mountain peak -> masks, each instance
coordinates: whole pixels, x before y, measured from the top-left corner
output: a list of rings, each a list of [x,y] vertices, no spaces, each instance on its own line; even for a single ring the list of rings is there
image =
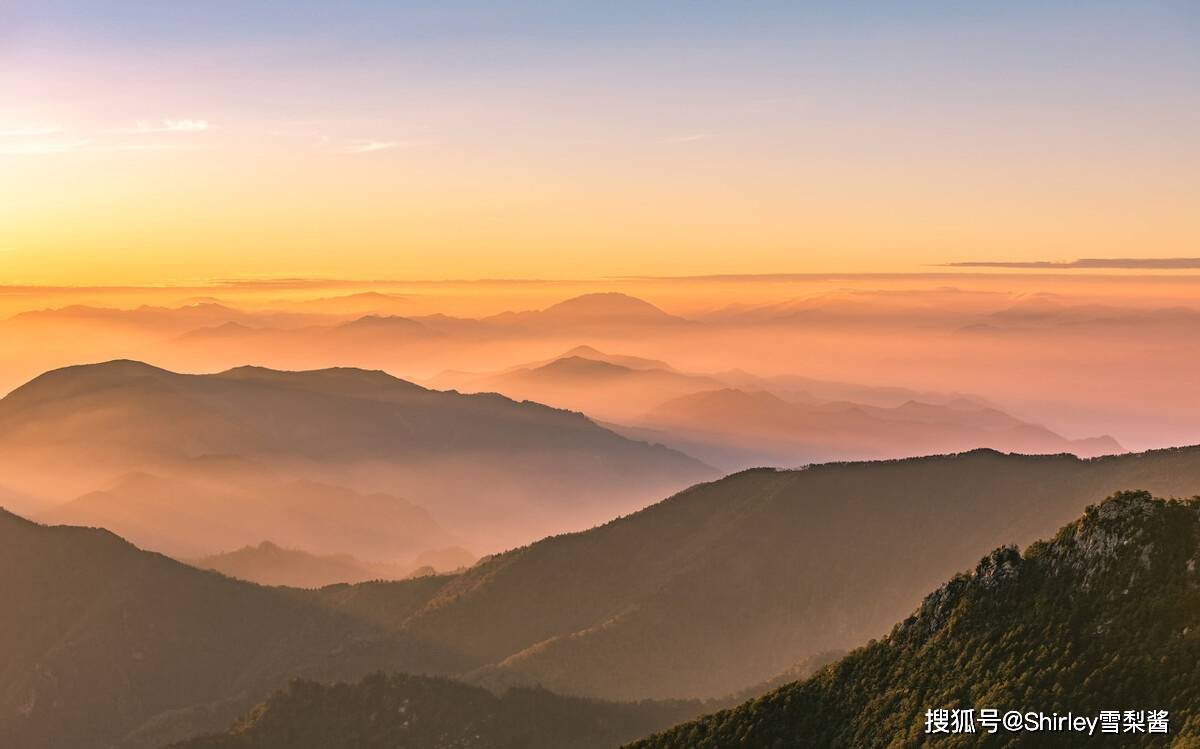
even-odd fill
[[[559,355],[558,359],[563,359],[573,357],[577,357],[604,360],[607,354],[589,345],[579,345]]]
[[[99,372],[126,375],[172,375],[169,371],[138,360],[128,359],[116,359],[102,362],[64,367],[56,370],[51,370],[48,374],[71,372]]]
[[[279,370],[253,365],[243,365],[225,371],[212,376],[224,379],[310,387],[324,385],[389,387],[416,390],[424,390],[424,388],[380,370],[372,370],[354,367],[336,367],[308,370]]]
[[[576,356],[566,356],[557,359],[540,367],[534,371],[550,373],[586,375],[610,375],[625,374],[633,371],[628,368],[607,361]]]
[[[1089,506],[1082,517],[1061,529],[1052,541],[1033,543],[1023,556],[1015,546],[1000,547],[984,557],[970,574],[958,575],[925,598],[917,612],[897,628],[896,637],[902,638],[911,633],[933,634],[945,625],[958,605],[976,593],[988,591],[997,596],[1008,585],[1015,584],[1031,561],[1036,561],[1046,575],[1073,580],[1071,587],[1086,593],[1096,589],[1102,577],[1110,578],[1118,568],[1123,585],[1132,586],[1150,570],[1155,551],[1155,540],[1164,534],[1176,511],[1191,511],[1194,521],[1200,514],[1200,500],[1181,501],[1156,499],[1147,491],[1122,491],[1111,496],[1098,505]]]
[[[598,292],[577,296],[555,304],[545,309],[545,313],[586,317],[620,317],[634,319],[666,320],[673,318],[659,308],[639,298],[617,292]]]
[[[98,363],[68,366],[46,372],[12,391],[2,400],[10,404],[18,402],[35,402],[45,399],[70,397],[88,391],[115,385],[135,379],[153,378],[164,379],[181,376],[137,360],[119,359]]]
[[[418,322],[406,317],[395,315],[368,314],[353,320],[342,324],[337,327],[343,330],[425,330],[425,326]]]
[[[1200,731],[1189,712],[1196,701],[1194,666],[1200,643],[1192,631],[1200,605],[1196,574],[1200,558],[1200,498],[1185,501],[1154,499],[1144,490],[1114,494],[1062,529],[1052,540],[1032,544],[1023,555],[1010,545],[986,555],[970,574],[959,574],[926,598],[916,613],[895,627],[891,634],[846,656],[833,667],[734,708],[683,725],[631,745],[627,749],[691,749],[698,746],[791,746],[793,737],[804,736],[806,747],[881,746],[892,736],[915,736],[929,707],[989,706],[1016,699],[1032,705],[1069,705],[1080,714],[1092,714],[1114,704],[1153,704],[1171,719],[1170,732],[1181,738],[1145,746],[1194,746]]]

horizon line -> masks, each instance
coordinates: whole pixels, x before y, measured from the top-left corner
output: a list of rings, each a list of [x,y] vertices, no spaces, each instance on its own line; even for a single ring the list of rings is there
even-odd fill
[[[986,278],[1024,278],[1034,274],[979,272],[975,269],[1046,270],[1059,277],[1088,278],[1100,275],[1081,271],[1102,270],[1187,271],[1200,269],[1200,258],[1175,258],[1171,259],[1083,259],[1066,262],[1038,261],[963,261],[926,266],[930,268],[967,269],[962,270],[729,273],[682,275],[631,274],[578,278],[483,277],[479,278],[347,278],[286,276],[267,278],[225,278],[151,281],[143,283],[0,283],[0,296],[37,292],[67,292],[242,289],[289,290],[308,288],[351,288],[396,285],[512,284],[516,285],[569,284],[589,285],[611,283],[646,282],[739,282],[837,279],[981,277]],[[1189,273],[1124,273],[1107,275],[1111,277],[1149,279],[1197,279],[1200,275]]]

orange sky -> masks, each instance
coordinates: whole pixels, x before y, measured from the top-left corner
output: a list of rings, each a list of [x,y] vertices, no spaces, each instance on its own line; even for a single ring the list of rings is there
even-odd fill
[[[222,1],[203,8],[130,1],[117,10],[87,0],[59,4],[17,3],[4,11],[0,56],[0,281],[47,283],[141,283],[265,276],[364,278],[601,277],[607,275],[918,270],[953,260],[1067,260],[1080,257],[1194,256],[1200,239],[1200,138],[1194,5],[1172,2],[1103,5],[983,3],[949,14],[928,2],[899,14],[886,2],[840,8],[778,2],[734,9],[701,3],[684,16],[657,2],[599,12],[582,5],[550,11],[521,2],[502,12],[461,1],[434,9],[399,3],[339,16],[320,3],[298,3],[285,14]]]

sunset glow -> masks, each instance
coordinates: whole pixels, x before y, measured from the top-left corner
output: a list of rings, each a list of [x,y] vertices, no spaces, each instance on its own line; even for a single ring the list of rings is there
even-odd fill
[[[262,276],[365,278],[587,278],[635,274],[912,271],[951,261],[1194,256],[1200,237],[1200,119],[1196,6],[1183,2],[1071,4],[1009,3],[824,6],[805,3],[697,4],[513,4],[503,15],[480,4],[373,3],[353,15],[316,1],[291,4],[285,18],[236,3],[74,2],[16,3],[0,12],[0,273],[5,281],[74,284],[174,282]]]

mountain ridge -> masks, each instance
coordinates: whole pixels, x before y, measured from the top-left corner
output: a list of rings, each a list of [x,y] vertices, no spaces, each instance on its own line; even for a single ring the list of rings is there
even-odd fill
[[[143,551],[105,529],[41,525],[0,510],[0,586],[6,593],[0,614],[0,745],[25,749],[92,749],[97,746],[144,749],[227,723],[289,677],[304,674],[321,679],[356,677],[377,669],[448,672],[464,667],[460,656],[400,633],[385,631],[282,589],[266,588],[188,566],[157,553]]]
[[[809,679],[791,684],[732,709],[716,713],[629,745],[628,749],[722,749],[745,746],[784,747],[799,741],[816,748],[910,746],[928,743],[926,710],[1034,710],[1099,718],[1101,710],[1143,710],[1137,746],[1191,748],[1200,740],[1200,719],[1189,711],[1200,698],[1194,665],[1200,657],[1200,639],[1190,626],[1200,614],[1200,498],[1164,501],[1140,490],[1116,493],[1047,540],[1031,543],[1023,554],[1014,546],[1003,546],[986,555],[970,573],[956,575],[935,590],[883,640],[871,642]],[[1044,746],[1047,739],[1034,732],[990,734],[982,726],[974,733],[942,737],[949,746]],[[1119,736],[1056,734],[1054,746],[1126,746],[1129,735]],[[1170,726],[1160,737],[1146,734],[1145,710],[1167,710]]]
[[[682,453],[621,436],[594,423],[583,414],[490,394],[467,395],[430,390],[375,369],[335,368],[295,372],[243,366],[214,374],[178,374],[129,359],[70,367],[42,374],[0,400],[0,469],[8,472],[8,488],[62,504],[137,470],[169,476],[188,472],[196,461],[223,454],[255,461],[285,474],[367,494],[400,492],[453,533],[471,536],[469,546],[492,550],[563,530],[587,526],[655,500],[664,494],[715,474],[714,470]],[[64,459],[73,462],[71,473],[54,469]]]

